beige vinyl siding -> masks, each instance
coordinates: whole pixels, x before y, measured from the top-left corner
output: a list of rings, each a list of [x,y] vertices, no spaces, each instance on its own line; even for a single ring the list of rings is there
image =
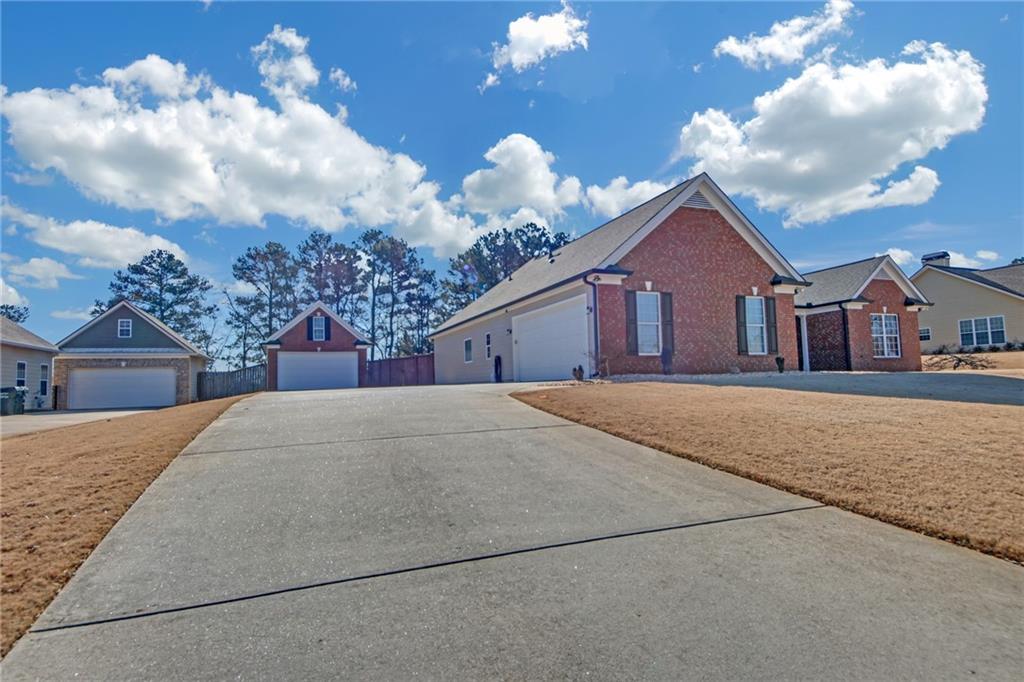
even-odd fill
[[[959,320],[1003,315],[1007,340],[1024,341],[1024,300],[935,270],[927,269],[914,279],[914,283],[934,305],[921,311],[919,315],[919,327],[928,327],[931,331],[931,340],[921,342],[922,352],[931,352],[943,345],[956,349],[960,345]]]
[[[6,388],[15,386],[17,362],[22,361],[26,362],[26,386],[28,390],[25,396],[25,410],[52,409],[53,385],[53,359],[56,354],[44,351],[35,350],[4,344],[0,346],[0,387]],[[49,369],[48,390],[46,396],[39,396],[39,387],[42,363],[48,365]],[[36,399],[42,397],[42,405],[38,408]]]
[[[502,357],[503,382],[514,381],[512,323],[514,316],[586,293],[588,302],[592,305],[590,287],[581,282],[551,295],[538,297],[530,301],[505,310],[496,315],[463,325],[434,337],[434,357],[435,381],[439,384],[470,383],[485,383],[493,381],[494,356]],[[469,363],[464,362],[464,341],[468,338],[473,340],[473,360]],[[487,359],[485,349],[485,336],[488,332],[492,335],[492,357]],[[592,334],[593,319],[588,315],[588,324]]]

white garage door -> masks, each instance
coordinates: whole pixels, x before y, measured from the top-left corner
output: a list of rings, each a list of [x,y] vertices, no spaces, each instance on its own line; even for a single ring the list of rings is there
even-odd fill
[[[278,390],[297,390],[351,388],[358,386],[358,352],[278,352]]]
[[[72,369],[69,376],[68,405],[70,409],[97,409],[171,406],[175,404],[176,390],[176,375],[174,368],[148,367],[137,368]]]
[[[571,369],[581,364],[587,372],[590,366],[586,296],[582,295],[513,318],[514,362],[515,378],[519,381],[556,380],[572,378]]]

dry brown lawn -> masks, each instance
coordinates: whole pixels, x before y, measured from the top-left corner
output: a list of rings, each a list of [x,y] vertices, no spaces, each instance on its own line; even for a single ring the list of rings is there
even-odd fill
[[[631,382],[545,389],[514,394],[522,402],[554,414],[654,448],[819,501],[1019,562],[1024,559],[1024,407],[790,391],[776,389]]]
[[[237,396],[6,438],[0,444],[0,568],[3,572],[0,590],[0,655],[5,655],[123,514],[181,450],[226,409],[245,396]]]
[[[1003,352],[970,354],[971,357],[983,360],[989,370],[1024,370],[1024,351],[1015,351],[1007,352]],[[922,355],[922,368],[927,371],[933,371],[941,368],[936,365],[943,359],[943,355]]]

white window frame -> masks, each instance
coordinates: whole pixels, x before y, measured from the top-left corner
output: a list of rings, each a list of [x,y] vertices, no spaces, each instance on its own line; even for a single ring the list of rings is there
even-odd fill
[[[661,313],[660,292],[642,291],[637,291],[636,294],[637,301],[636,306],[637,310],[636,317],[637,354],[640,356],[660,356],[663,347],[662,340],[662,324]],[[650,326],[655,325],[657,329],[657,352],[640,352],[640,330],[641,326]],[[642,322],[640,319],[640,306],[639,301],[641,296],[654,296],[656,301],[655,307],[657,318],[656,322]]]
[[[118,320],[117,337],[120,339],[128,339],[132,338],[133,330],[133,320],[129,318],[122,318]],[[127,330],[127,334],[121,333]]]
[[[27,387],[27,361],[16,361],[16,368],[15,387]]]
[[[39,395],[44,396],[48,396],[49,380],[49,365],[45,363],[41,363],[40,366]]]
[[[485,333],[485,355],[486,359],[491,359],[492,355],[491,338],[491,333]]]
[[[466,338],[463,342],[464,363],[468,364],[473,362],[472,338]]]
[[[871,332],[873,351],[873,357],[876,359],[899,359],[902,355],[902,347],[900,335],[901,330],[900,326],[899,315],[892,313],[872,313],[870,316]],[[881,333],[883,355],[876,355],[874,349],[874,341],[876,336],[873,332],[874,327],[873,320],[876,317],[882,317],[881,323],[882,335]],[[896,321],[896,331],[895,335],[886,333],[885,317],[893,317]],[[896,341],[896,355],[888,354],[887,346],[885,342],[887,337],[894,337]]]
[[[919,341],[931,341],[931,327],[919,327]]]
[[[958,320],[957,327],[957,336],[960,346],[967,347],[998,345],[1003,345],[1006,341],[1005,315],[990,315],[974,318],[970,318],[962,320]],[[975,324],[977,320],[985,320],[989,339],[986,343],[978,343],[977,338],[978,330]],[[992,320],[998,319],[1002,322],[1000,331],[1003,333],[1003,340],[998,342],[992,340]],[[962,324],[966,322],[971,323],[971,335],[972,343],[964,344],[963,339]]]
[[[326,317],[322,316],[314,316],[312,326],[312,341],[326,341]],[[319,330],[318,327],[318,321],[319,323]]]
[[[745,329],[747,340],[747,354],[755,356],[763,356],[768,354],[767,339],[767,322],[765,304],[765,297],[761,296],[745,296],[744,307]],[[751,300],[759,300],[761,309],[761,323],[751,323],[747,308],[747,302]],[[752,351],[750,342],[752,328],[760,328],[761,344],[762,351]]]

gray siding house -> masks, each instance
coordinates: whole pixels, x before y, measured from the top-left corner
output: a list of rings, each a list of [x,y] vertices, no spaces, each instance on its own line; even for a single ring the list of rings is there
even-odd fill
[[[52,375],[54,368],[54,359],[58,352],[58,347],[29,331],[6,317],[0,316],[0,384],[3,388],[22,387],[26,388],[25,401],[25,410],[52,410]]]

